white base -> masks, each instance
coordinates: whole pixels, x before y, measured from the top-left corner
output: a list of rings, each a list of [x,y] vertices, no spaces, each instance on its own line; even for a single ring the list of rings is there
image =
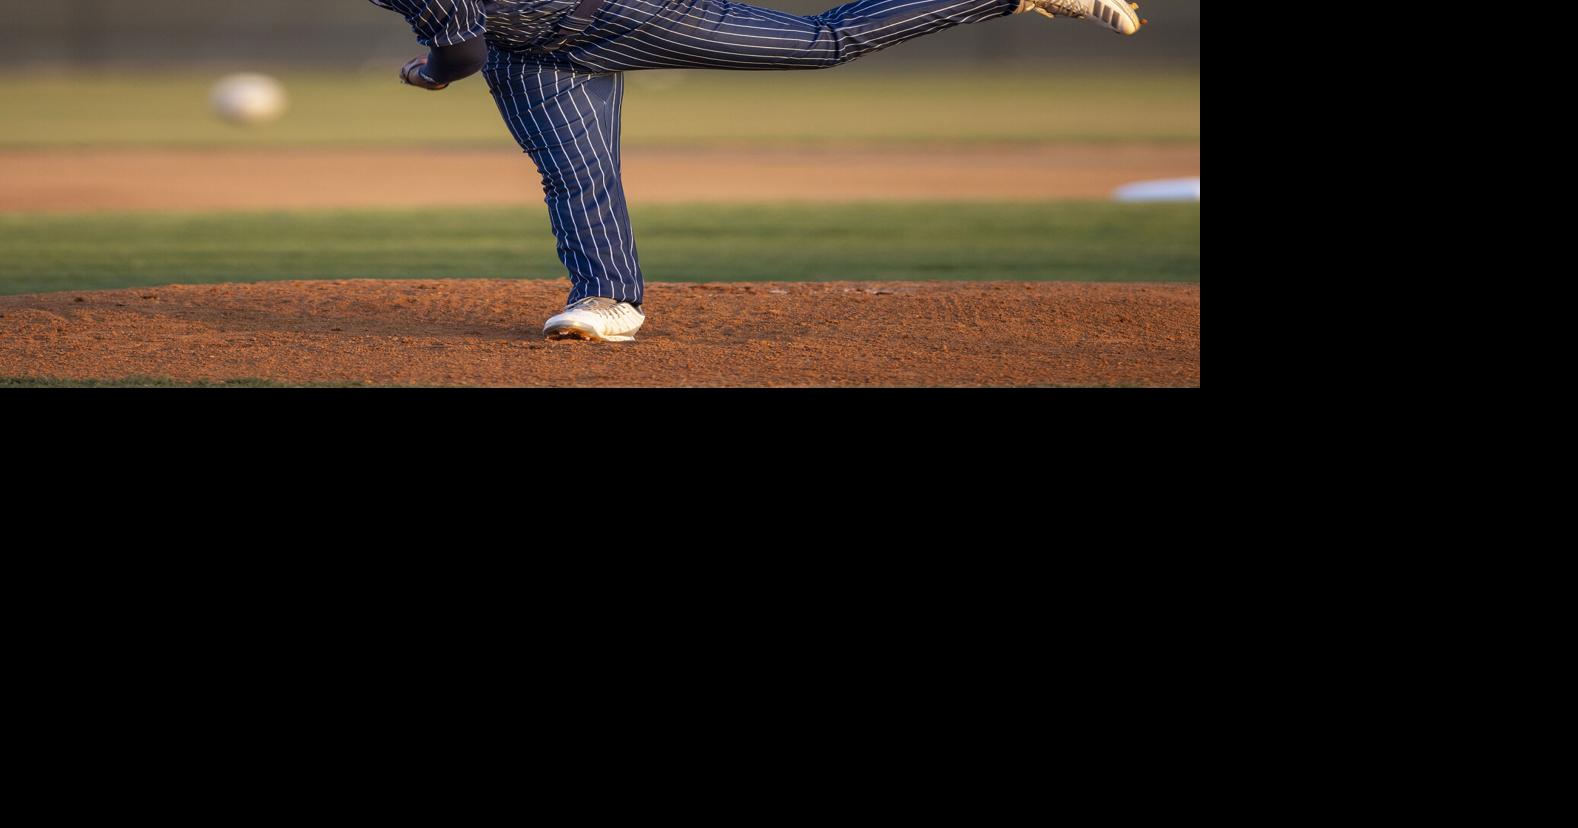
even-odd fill
[[[1135,182],[1119,188],[1114,192],[1114,199],[1121,202],[1200,201],[1200,177]]]

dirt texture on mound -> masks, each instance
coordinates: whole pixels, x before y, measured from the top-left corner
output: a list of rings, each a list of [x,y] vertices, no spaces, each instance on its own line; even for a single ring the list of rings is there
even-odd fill
[[[542,322],[562,308],[569,281],[453,280],[413,281],[348,280],[169,286],[107,291],[0,296],[0,377],[111,380],[141,376],[203,381],[261,378],[284,383],[341,382],[408,386],[728,386],[1198,386],[1200,382],[1200,285],[1033,282],[652,283],[646,299],[647,322],[634,343],[550,342],[541,337]]]

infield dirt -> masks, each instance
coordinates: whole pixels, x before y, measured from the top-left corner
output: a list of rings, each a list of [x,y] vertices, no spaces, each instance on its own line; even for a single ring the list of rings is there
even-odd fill
[[[541,180],[529,158],[513,150],[223,150],[116,149],[0,151],[0,211],[216,210],[521,205],[542,202]],[[631,148],[623,156],[624,181],[632,203],[803,200],[830,201],[869,199],[1020,200],[1109,197],[1115,187],[1138,180],[1200,175],[1200,145],[1111,145],[987,146],[871,148]]]
[[[1045,282],[653,283],[647,291],[648,322],[633,344],[550,342],[540,338],[541,322],[562,307],[569,282],[485,280],[399,281],[351,280],[202,285],[0,296],[0,377],[100,381],[152,375],[187,382],[260,378],[282,383],[356,383],[409,386],[739,387],[1068,386],[1198,386],[1200,382],[1200,285]]]

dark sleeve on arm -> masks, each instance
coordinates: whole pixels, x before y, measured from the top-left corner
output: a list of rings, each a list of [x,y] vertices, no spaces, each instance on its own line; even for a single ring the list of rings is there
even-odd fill
[[[463,79],[481,70],[486,61],[488,54],[485,38],[477,37],[470,40],[447,46],[435,46],[430,51],[428,64],[424,68],[423,73],[437,83],[449,83]]]

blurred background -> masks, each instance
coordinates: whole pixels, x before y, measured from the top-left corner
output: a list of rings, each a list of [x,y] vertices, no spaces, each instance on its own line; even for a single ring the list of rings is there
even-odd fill
[[[401,16],[361,0],[51,0],[0,0],[0,43],[13,70],[28,82],[0,85],[0,110],[7,114],[0,147],[137,146],[511,146],[481,81],[475,78],[442,95],[418,95],[389,81],[398,66],[420,50]],[[1152,25],[1125,39],[1083,22],[1019,15],[958,27],[902,43],[828,72],[641,71],[628,73],[626,146],[690,146],[729,143],[815,145],[861,143],[958,143],[1041,144],[1072,141],[1193,142],[1199,138],[1200,13],[1198,0],[1151,0],[1142,8]],[[291,103],[287,118],[263,128],[237,129],[213,119],[206,100],[214,80],[230,72],[264,72],[286,81]],[[773,8],[812,15],[831,7],[825,0],[775,0]]]
[[[421,51],[401,16],[359,0],[0,0],[0,43],[10,67],[0,99],[0,293],[149,284],[295,278],[565,277],[547,229],[540,179],[508,134],[481,79],[467,79],[438,94],[399,85],[399,64]],[[1116,187],[1136,181],[1200,175],[1200,0],[1144,0],[1150,26],[1126,39],[1083,22],[1021,14],[959,27],[903,43],[830,71],[752,72],[669,70],[629,72],[624,111],[624,175],[645,269],[652,280],[881,278],[1199,280],[1199,205],[1110,205]],[[289,106],[278,120],[242,126],[217,117],[210,97],[217,81],[236,72],[265,73],[283,83]],[[770,8],[811,15],[837,5],[825,0],[766,0]],[[409,233],[401,209],[432,232]]]
[[[51,0],[0,0],[0,44],[10,64],[61,69],[94,69],[202,65],[210,67],[309,66],[342,70],[384,65],[410,53],[411,39],[400,18],[360,0]],[[1066,21],[1042,26],[964,26],[894,48],[872,59],[885,63],[933,63],[972,67],[1012,65],[1088,65],[1092,62],[1198,67],[1200,16],[1198,0],[1148,0],[1141,9],[1156,24],[1118,51]],[[769,0],[756,4],[798,14],[815,14],[838,4],[824,0]]]

